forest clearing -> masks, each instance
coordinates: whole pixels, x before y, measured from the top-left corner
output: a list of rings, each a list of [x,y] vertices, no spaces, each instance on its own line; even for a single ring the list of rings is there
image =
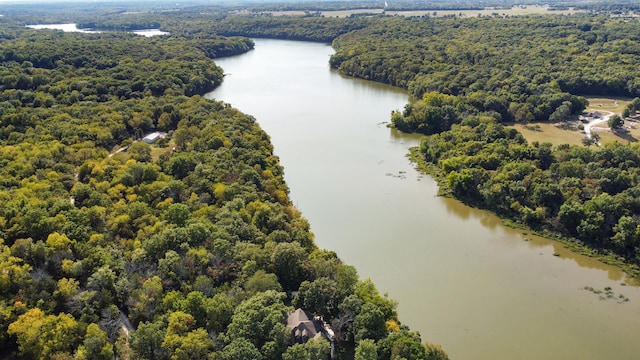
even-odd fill
[[[576,120],[559,123],[538,122],[534,123],[524,124],[519,123],[510,125],[521,133],[526,138],[528,142],[537,142],[541,143],[548,142],[556,146],[561,144],[582,145],[586,134],[579,126],[584,124]],[[623,127],[625,131],[612,132],[605,123],[598,124],[592,128],[593,132],[598,134],[601,143],[618,142],[624,143],[633,142],[637,142],[640,137],[640,128],[635,121],[626,120]],[[599,111],[606,112],[611,112],[620,115],[625,106],[630,103],[631,99],[592,97],[586,97],[589,101],[589,105],[585,112],[588,113]]]

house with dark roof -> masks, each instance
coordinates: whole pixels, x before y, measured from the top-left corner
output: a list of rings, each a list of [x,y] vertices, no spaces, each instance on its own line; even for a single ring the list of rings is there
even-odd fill
[[[312,316],[301,308],[298,308],[287,316],[287,326],[291,331],[291,344],[302,344],[311,339],[323,339],[330,342],[331,350],[331,357],[333,360],[335,351],[334,344],[334,334],[329,325],[324,323],[321,318]]]
[[[301,344],[306,342],[310,339],[326,338],[323,334],[323,328],[319,320],[312,320],[313,318],[306,312],[299,308],[287,316],[287,325],[291,330],[291,344],[299,343]]]

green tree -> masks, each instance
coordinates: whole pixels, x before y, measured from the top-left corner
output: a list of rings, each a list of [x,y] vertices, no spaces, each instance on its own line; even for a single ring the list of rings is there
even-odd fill
[[[219,293],[207,300],[206,304],[207,320],[207,330],[219,333],[224,331],[230,323],[234,312],[234,304],[231,298],[227,295],[223,293]]]
[[[267,290],[282,291],[282,287],[278,281],[277,275],[271,273],[267,273],[261,269],[256,271],[252,276],[248,278],[244,285],[245,289],[249,294],[253,295],[257,293],[267,291]]]
[[[560,221],[566,228],[569,233],[573,235],[577,235],[577,228],[585,216],[584,210],[581,204],[574,201],[568,201],[561,205],[558,214],[558,218]]]
[[[178,153],[180,154],[173,155],[166,165],[168,173],[172,175],[177,179],[182,179],[189,175],[195,168],[197,164],[197,162],[194,158],[192,153]],[[179,139],[174,134],[174,138],[177,145]],[[176,134],[181,135],[177,131]]]
[[[76,348],[80,343],[81,337],[79,324],[70,314],[46,315],[38,308],[29,309],[25,314],[19,316],[17,320],[9,325],[8,333],[17,337],[19,351],[21,355],[32,358],[49,358],[54,355],[60,353],[73,353]]]
[[[240,360],[251,359],[260,360],[264,359],[264,357],[255,345],[249,340],[245,338],[237,338],[223,348],[218,354],[222,360]]]
[[[272,359],[280,358],[286,347],[289,341],[290,333],[284,325],[287,314],[292,310],[283,303],[285,296],[284,294],[270,290],[265,292],[257,294],[238,305],[233,315],[230,323],[225,334],[226,342],[230,344],[241,338],[249,340],[260,352],[265,358]]]
[[[310,282],[308,281],[303,281],[299,289],[298,294],[294,297],[293,302],[294,307],[298,308],[302,308],[314,314],[323,316],[326,318],[330,318],[334,311],[337,312],[337,304],[336,302],[340,300],[337,293],[337,284],[333,280],[323,277]]]
[[[339,300],[340,302],[345,298],[350,295],[354,293],[356,286],[358,282],[358,277],[357,270],[352,266],[343,264],[338,267],[336,276],[337,288],[337,292],[339,296]]]
[[[619,115],[615,114],[611,116],[610,117],[608,121],[607,120],[608,126],[612,129],[617,129],[621,128],[624,124],[624,121]]]
[[[355,360],[378,360],[377,346],[374,340],[370,339],[364,339],[359,342],[355,350]]]
[[[554,122],[559,122],[567,120],[568,118],[571,114],[571,103],[569,102],[565,102],[557,108],[556,109],[549,117],[549,121]]]
[[[147,143],[143,141],[137,141],[131,144],[127,150],[131,158],[137,161],[142,162],[147,162],[151,160],[151,146]]]
[[[385,320],[397,320],[397,311],[396,313],[397,302],[388,298],[386,294],[384,296],[380,295],[374,283],[369,279],[359,282],[355,287],[354,294],[360,299],[366,303],[370,303],[376,305],[379,310],[382,311]]]
[[[355,341],[358,342],[364,339],[371,339],[376,341],[382,339],[387,335],[386,324],[386,320],[383,312],[375,304],[369,303],[365,303],[362,307],[361,311],[356,316],[353,323],[353,332]]]
[[[141,359],[153,360],[166,359],[167,355],[162,346],[165,335],[164,325],[160,322],[141,322],[138,326],[135,332],[132,333],[131,344],[131,348],[135,356]]]
[[[324,339],[311,339],[303,344],[295,344],[287,349],[282,355],[282,360],[313,360],[328,359],[330,355],[330,342]]]
[[[179,226],[184,226],[191,215],[191,212],[188,205],[184,204],[171,204],[163,214],[163,218],[170,223]]]
[[[275,247],[271,257],[274,273],[277,275],[280,282],[285,290],[296,290],[307,274],[307,269],[306,264],[308,255],[305,249],[297,242],[293,242],[291,243],[278,243]]]
[[[404,330],[392,333],[387,337],[379,341],[378,346],[378,350],[379,358],[388,359],[405,359],[409,360],[430,359],[432,358],[427,356],[426,349],[422,344],[419,334]]]
[[[614,225],[613,230],[614,234],[611,239],[615,246],[619,248],[623,252],[627,246],[631,247],[637,244],[636,237],[636,232],[638,225],[631,216],[623,216],[618,219],[618,223]]]
[[[94,323],[90,323],[87,328],[83,344],[79,346],[76,354],[75,359],[80,360],[88,359],[105,360],[111,360],[114,356],[114,351],[113,346],[109,341],[106,333],[100,329],[98,325]]]
[[[592,244],[597,243],[601,238],[601,237],[606,230],[605,224],[605,216],[602,212],[598,211],[586,211],[584,219],[582,219],[576,229],[577,233],[580,238],[585,240]]]

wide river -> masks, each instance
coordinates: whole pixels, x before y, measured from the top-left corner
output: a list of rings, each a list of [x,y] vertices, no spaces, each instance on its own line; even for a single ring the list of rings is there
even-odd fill
[[[386,127],[392,109],[402,109],[408,98],[404,91],[378,84],[344,77],[329,68],[328,61],[333,49],[326,44],[258,39],[254,50],[246,54],[215,60],[226,72],[224,83],[207,97],[225,101],[254,116],[269,135],[285,169],[285,179],[291,190],[291,199],[309,220],[319,246],[336,252],[347,263],[355,266],[362,278],[372,278],[380,291],[399,301],[399,320],[421,333],[423,340],[441,344],[453,360],[539,359],[630,360],[640,358],[640,291],[618,269],[567,251],[560,244],[505,227],[495,216],[437,196],[437,185],[431,178],[420,174],[406,158],[408,148],[418,144],[419,137],[399,133]]]

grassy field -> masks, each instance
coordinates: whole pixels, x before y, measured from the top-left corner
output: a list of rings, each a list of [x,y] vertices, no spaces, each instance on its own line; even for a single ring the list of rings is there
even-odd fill
[[[526,124],[528,125],[519,124],[509,125],[522,133],[529,143],[536,141],[541,143],[546,142],[552,143],[555,146],[562,144],[582,145],[582,140],[586,135],[583,130],[573,127],[561,126],[561,124],[539,123]],[[632,142],[638,142],[640,139],[640,123],[630,122],[626,122],[625,127],[629,132],[616,134],[610,131],[605,123],[598,127],[593,127],[592,131],[600,136],[600,143],[616,142],[615,141],[623,143]],[[618,114],[620,114],[624,108],[631,100],[627,99],[599,98],[595,97],[587,97],[589,104],[586,112],[603,111],[609,111]]]
[[[380,14],[385,10],[381,9],[355,9],[351,10],[324,11],[319,12],[325,17],[333,17],[344,18],[349,16],[353,14]],[[302,16],[306,14],[306,11],[293,10],[291,11],[274,11],[270,12],[271,15],[276,16],[281,16],[285,15],[290,16]]]
[[[170,143],[169,145],[165,147],[153,146],[151,148],[151,156],[153,160],[154,161],[156,161],[161,157],[159,156],[165,153],[171,153],[173,148],[173,143]]]
[[[530,5],[528,6],[516,6],[509,9],[500,9],[486,8],[482,10],[446,10],[414,11],[388,11],[387,14],[392,15],[415,16],[429,15],[437,17],[452,16],[466,17],[489,16],[517,16],[539,14],[560,14],[565,15],[570,14],[574,14],[581,11],[572,9],[559,11],[549,11],[548,6],[546,5]]]
[[[609,111],[620,114],[626,106],[630,103],[632,99],[615,99],[611,98],[591,97],[586,97],[589,101],[589,105],[587,108],[587,112],[602,110]]]
[[[531,6],[517,6],[510,9],[500,9],[488,8],[481,10],[427,10],[405,11],[386,11],[385,13],[389,15],[412,16],[421,16],[428,15],[433,17],[456,16],[465,17],[490,16],[513,16],[539,14],[574,14],[580,11],[576,10],[549,11],[548,6],[529,5]],[[324,17],[347,17],[353,14],[381,14],[385,9],[354,9],[352,10],[320,11]],[[301,16],[306,13],[303,11],[274,11],[270,14],[277,16],[288,15],[293,16]]]
[[[562,144],[581,145],[582,143],[582,139],[586,136],[584,131],[576,129],[575,130],[559,128],[556,124],[544,123],[532,123],[527,125],[519,124],[509,125],[522,133],[529,143],[536,142],[542,143],[547,142],[551,143],[555,146]]]
[[[625,122],[625,127],[629,132],[616,134],[607,129],[599,129],[594,127],[592,130],[600,135],[600,139],[601,143],[613,142],[628,143],[634,143],[639,141],[640,137],[640,124],[633,122]]]

